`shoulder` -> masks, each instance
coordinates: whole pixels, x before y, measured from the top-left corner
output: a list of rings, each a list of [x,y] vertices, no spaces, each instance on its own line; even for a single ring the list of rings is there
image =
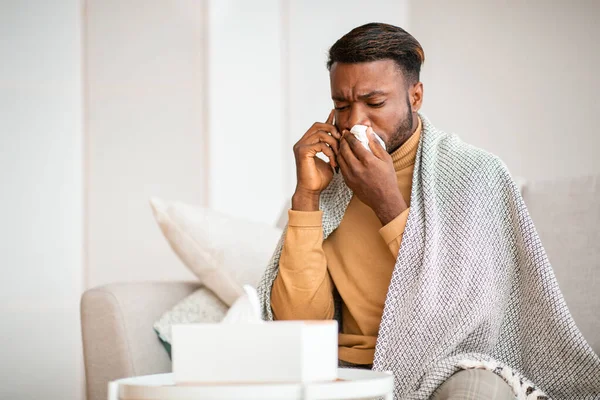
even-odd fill
[[[513,185],[513,180],[505,163],[497,156],[485,150],[464,142],[458,135],[437,130],[429,124],[428,133],[430,137],[423,142],[422,157],[424,164],[433,170],[435,175],[444,180],[454,182],[462,186],[473,187],[469,184],[477,183],[480,188]]]
[[[438,150],[439,154],[438,162],[442,163],[451,170],[467,174],[487,174],[492,173],[504,175],[508,173],[508,169],[502,160],[497,156],[485,150],[464,142],[456,134],[448,134],[440,141]]]

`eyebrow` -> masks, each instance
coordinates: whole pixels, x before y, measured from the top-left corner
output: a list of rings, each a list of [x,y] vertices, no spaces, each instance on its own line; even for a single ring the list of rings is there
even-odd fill
[[[377,96],[382,95],[386,95],[387,93],[383,91],[379,90],[375,90],[365,94],[359,95],[358,98],[360,100],[364,100]],[[335,95],[331,98],[335,101],[343,102],[347,101],[345,98],[339,95]]]

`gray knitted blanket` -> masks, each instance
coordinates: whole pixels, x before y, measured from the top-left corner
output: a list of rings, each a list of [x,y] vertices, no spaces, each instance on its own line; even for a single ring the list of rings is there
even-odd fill
[[[439,385],[460,369],[485,368],[497,373],[512,387],[518,399],[600,399],[600,360],[577,329],[565,303],[546,255],[519,191],[503,163],[496,157],[462,142],[457,136],[436,130],[422,114],[423,129],[415,164],[409,217],[387,295],[376,347],[373,369],[393,371],[395,378],[395,399],[428,399]],[[352,194],[338,173],[321,198],[324,238],[339,226]],[[269,294],[277,272],[285,231],[258,288],[264,320],[273,320]]]

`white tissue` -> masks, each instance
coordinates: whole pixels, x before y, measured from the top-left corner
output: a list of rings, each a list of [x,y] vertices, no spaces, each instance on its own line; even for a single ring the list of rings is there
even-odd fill
[[[363,125],[354,125],[350,131],[363,145],[366,149],[372,152],[368,144],[367,130],[367,126]],[[386,146],[380,136],[375,133],[375,136],[384,149],[386,149]]]
[[[260,315],[260,302],[256,291],[251,285],[244,285],[243,288],[245,293],[236,300],[232,305],[221,322],[224,323],[262,323],[263,321]]]

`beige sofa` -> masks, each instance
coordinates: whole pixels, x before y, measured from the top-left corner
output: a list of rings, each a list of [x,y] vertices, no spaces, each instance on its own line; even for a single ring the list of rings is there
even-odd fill
[[[170,371],[170,360],[152,328],[153,323],[167,310],[200,286],[194,282],[169,282],[165,283],[128,283],[103,286],[87,291],[82,298],[81,311],[88,400],[105,400],[107,396],[107,383],[111,380],[125,377],[165,372]],[[523,190],[523,195],[551,261],[559,283],[575,321],[592,347],[600,354],[600,176],[540,182],[527,182]]]

